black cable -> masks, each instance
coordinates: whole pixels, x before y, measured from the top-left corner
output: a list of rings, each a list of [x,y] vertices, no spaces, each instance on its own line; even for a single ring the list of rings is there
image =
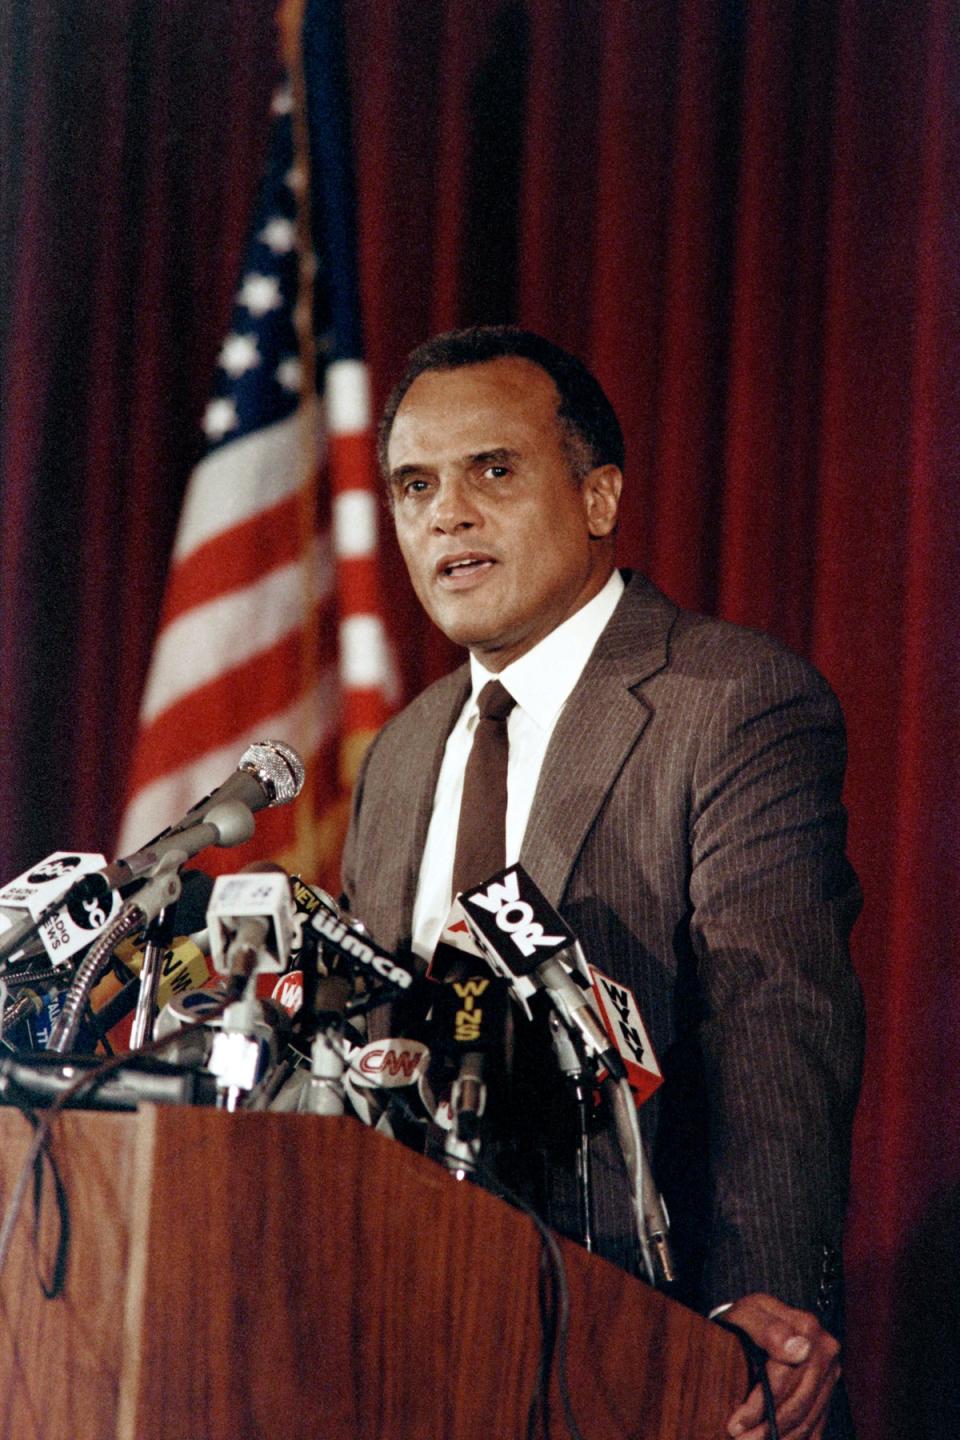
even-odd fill
[[[22,1111],[35,1127],[34,1138],[17,1178],[0,1229],[0,1275],[8,1257],[14,1226],[22,1208],[28,1181],[39,1156],[44,1152],[49,1156],[49,1145],[52,1123],[56,1116],[82,1095],[95,1088],[111,1074],[129,1061],[131,1055],[142,1056],[159,1054],[186,1034],[201,1030],[218,1017],[236,1000],[246,984],[246,977],[235,977],[228,986],[226,994],[218,1010],[200,1020],[144,1045],[134,1052],[115,1054],[93,1069],[85,1072],[70,1086],[55,1097],[42,1116],[38,1117],[25,1107]],[[66,1266],[66,1254],[62,1262]]]
[[[56,1299],[63,1291],[65,1286],[70,1236],[70,1216],[66,1190],[56,1161],[45,1143],[37,1155],[34,1165],[33,1218],[33,1240],[35,1263],[35,1272],[42,1292],[47,1300]],[[41,1273],[39,1259],[39,1235],[42,1200],[44,1161],[50,1169],[53,1181],[59,1224],[59,1228],[52,1276],[48,1282]],[[24,1111],[34,1128],[39,1124],[38,1118],[31,1112]]]
[[[528,1414],[528,1435],[542,1400],[545,1414],[550,1370],[554,1349],[556,1353],[557,1378],[564,1418],[571,1440],[585,1440],[573,1415],[567,1372],[567,1346],[570,1318],[570,1298],[565,1264],[554,1234],[535,1211],[520,1197],[507,1187],[482,1159],[473,1171],[483,1179],[485,1188],[521,1212],[533,1223],[541,1242],[541,1277],[544,1272],[544,1264],[553,1284],[550,1296],[540,1292],[541,1318],[545,1312],[548,1318],[542,1331],[540,1363]],[[424,1123],[402,1096],[392,1093],[388,1102],[388,1110],[395,1108],[410,1122],[419,1127]]]
[[[763,1396],[765,1416],[770,1432],[769,1440],[781,1440],[776,1418],[776,1408],[766,1366],[768,1354],[744,1329],[732,1322],[725,1319],[721,1316],[714,1317],[713,1322],[737,1337],[744,1352],[748,1371],[747,1396],[751,1393],[755,1386],[759,1385]]]
[[[487,1182],[486,1187],[519,1210],[531,1220],[539,1234],[555,1286],[555,1324],[551,1328],[551,1350],[556,1349],[556,1374],[564,1418],[571,1440],[585,1440],[573,1414],[567,1369],[567,1353],[570,1319],[570,1296],[565,1264],[555,1236],[534,1209],[503,1184],[490,1168],[481,1160],[477,1168]],[[543,1368],[546,1372],[542,1377],[538,1372],[538,1384],[530,1408],[536,1407],[542,1393],[546,1395],[550,1367],[549,1362]]]
[[[543,1434],[549,1435],[550,1428],[549,1397],[549,1379],[552,1368],[557,1336],[557,1312],[558,1300],[552,1267],[546,1249],[541,1247],[539,1264],[540,1278],[538,1293],[541,1327],[540,1361],[535,1385],[528,1409],[526,1440],[536,1440],[538,1414],[543,1414]]]

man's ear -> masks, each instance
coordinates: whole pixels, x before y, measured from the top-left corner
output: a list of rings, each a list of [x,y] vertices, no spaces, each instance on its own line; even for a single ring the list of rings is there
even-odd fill
[[[616,465],[608,464],[590,469],[582,483],[582,490],[591,538],[604,538],[612,535],[616,527],[619,502],[623,481],[622,473]]]

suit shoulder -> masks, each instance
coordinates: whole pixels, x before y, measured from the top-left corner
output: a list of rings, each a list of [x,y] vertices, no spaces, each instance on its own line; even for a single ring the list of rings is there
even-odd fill
[[[767,633],[690,611],[679,610],[671,627],[668,648],[671,668],[682,673],[697,674],[701,679],[725,686],[731,683],[771,685],[777,688],[784,686],[835,699],[827,681],[810,662]]]

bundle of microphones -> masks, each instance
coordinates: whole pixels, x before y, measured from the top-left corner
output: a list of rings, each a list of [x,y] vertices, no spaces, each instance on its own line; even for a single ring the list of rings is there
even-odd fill
[[[129,1052],[85,1103],[132,1109],[143,1100],[353,1116],[392,1134],[398,1113],[442,1135],[442,1159],[459,1179],[482,1171],[488,1090],[501,1082],[512,1028],[531,1018],[531,1002],[546,1005],[556,1062],[576,1098],[580,1127],[577,1155],[582,1240],[591,1247],[590,1128],[598,1098],[610,1109],[625,1164],[643,1266],[652,1283],[672,1279],[665,1214],[641,1142],[636,1110],[662,1080],[633,995],[588,964],[576,936],[518,864],[457,897],[430,968],[386,952],[328,893],[264,861],[212,882],[201,870],[182,868],[207,846],[232,846],[251,838],[256,810],[293,800],[303,786],[304,766],[292,748],[277,740],[252,744],[229,779],[139,852],[106,865],[100,856],[57,852],[0,890],[0,1101],[44,1105],[101,1062],[95,1054],[119,1023],[133,1015]],[[380,1039],[367,1037],[367,1012],[388,1005],[387,1015],[417,1014],[418,1021]]]

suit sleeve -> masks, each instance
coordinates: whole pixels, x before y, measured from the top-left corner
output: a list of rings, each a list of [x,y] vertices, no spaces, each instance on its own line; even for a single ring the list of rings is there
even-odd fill
[[[705,1296],[710,1306],[759,1289],[818,1313],[829,1325],[848,1182],[850,1130],[862,1064],[863,1022],[860,992],[848,956],[848,936],[860,903],[859,887],[845,856],[845,816],[840,799],[845,761],[845,743],[840,708],[825,682],[800,660],[776,650],[759,656],[749,669],[729,681],[698,746],[691,818],[691,938],[697,955],[706,1013],[702,1034],[707,1077],[714,1204]]]

